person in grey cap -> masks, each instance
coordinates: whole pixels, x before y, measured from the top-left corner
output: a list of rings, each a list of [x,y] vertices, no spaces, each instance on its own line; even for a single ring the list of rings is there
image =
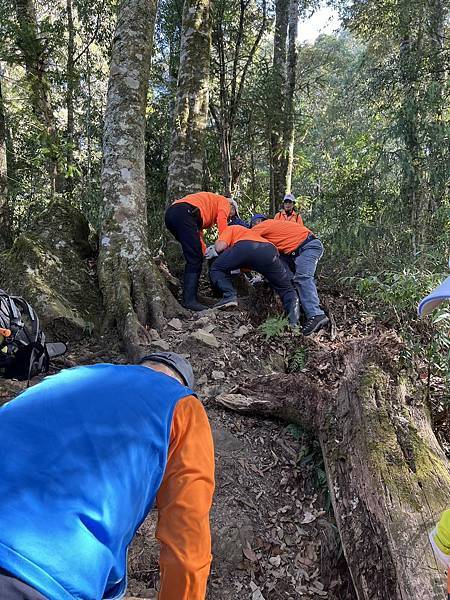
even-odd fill
[[[303,226],[303,221],[300,213],[295,210],[295,196],[290,193],[284,196],[283,202],[283,206],[281,210],[277,212],[273,218],[276,220],[290,221],[296,222]]]
[[[194,377],[191,365],[180,355],[168,351],[144,355],[139,365],[99,364],[64,370],[27,390],[0,408],[0,573],[0,599],[5,600],[92,600],[122,598],[126,590],[127,549],[140,525],[156,502],[159,517],[155,535],[161,544],[159,600],[204,599],[211,560],[209,516],[214,487],[214,454],[210,427],[204,408],[193,392]]]

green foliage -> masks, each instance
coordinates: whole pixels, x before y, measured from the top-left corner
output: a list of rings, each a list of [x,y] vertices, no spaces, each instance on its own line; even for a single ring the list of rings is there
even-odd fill
[[[270,317],[263,323],[259,327],[259,328],[265,336],[266,341],[267,340],[281,336],[288,326],[288,321],[286,317],[278,316],[274,317]]]
[[[304,346],[293,351],[291,355],[288,358],[288,369],[290,373],[297,373],[302,371],[306,365],[308,357],[308,350]]]

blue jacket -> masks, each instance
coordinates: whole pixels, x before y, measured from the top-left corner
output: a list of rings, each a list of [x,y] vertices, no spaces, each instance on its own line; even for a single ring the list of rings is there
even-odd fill
[[[165,470],[173,411],[178,401],[192,392],[170,377],[142,366],[100,364],[66,370],[29,389],[0,409],[0,565],[52,600],[120,598],[126,590],[126,563],[127,549],[137,529],[152,507]]]

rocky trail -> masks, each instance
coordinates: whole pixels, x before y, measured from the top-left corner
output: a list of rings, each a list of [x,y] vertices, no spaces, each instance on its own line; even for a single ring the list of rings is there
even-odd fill
[[[244,300],[238,308],[230,312],[209,310],[185,320],[171,319],[160,334],[151,330],[152,349],[174,350],[183,354],[192,362],[196,376],[198,395],[204,403],[211,422],[216,447],[216,491],[211,518],[214,558],[207,596],[211,600],[233,600],[239,598],[255,600],[275,600],[300,598],[350,600],[356,598],[340,545],[339,534],[332,514],[320,449],[317,442],[297,426],[227,411],[216,402],[219,396],[230,393],[264,375],[293,372],[305,374],[310,381],[332,392],[337,388],[343,373],[342,356],[348,344],[363,343],[370,336],[380,336],[390,329],[364,310],[362,302],[331,292],[322,294],[324,303],[333,318],[331,331],[322,331],[308,339],[288,330],[268,339],[251,315],[257,311]],[[137,534],[129,554],[129,598],[155,598],[158,582],[158,547],[154,540],[155,513],[151,513]],[[67,354],[53,365],[53,369],[98,362],[127,362],[114,337],[106,337],[71,344]],[[8,380],[0,392],[1,399],[5,401],[24,387],[23,383]]]

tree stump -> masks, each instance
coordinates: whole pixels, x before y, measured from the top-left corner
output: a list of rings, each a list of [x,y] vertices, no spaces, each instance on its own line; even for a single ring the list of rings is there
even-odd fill
[[[444,596],[444,581],[437,568],[427,536],[442,511],[450,506],[450,479],[449,464],[433,433],[426,404],[398,367],[396,360],[397,341],[390,335],[380,340],[366,339],[351,347],[343,358],[346,367],[344,380],[334,394],[315,386],[305,375],[280,375],[261,377],[238,388],[234,394],[223,394],[216,399],[219,404],[236,411],[260,414],[265,417],[274,417],[298,424],[316,435],[321,445],[334,512],[344,552],[359,600],[401,600],[412,599],[441,600]]]

